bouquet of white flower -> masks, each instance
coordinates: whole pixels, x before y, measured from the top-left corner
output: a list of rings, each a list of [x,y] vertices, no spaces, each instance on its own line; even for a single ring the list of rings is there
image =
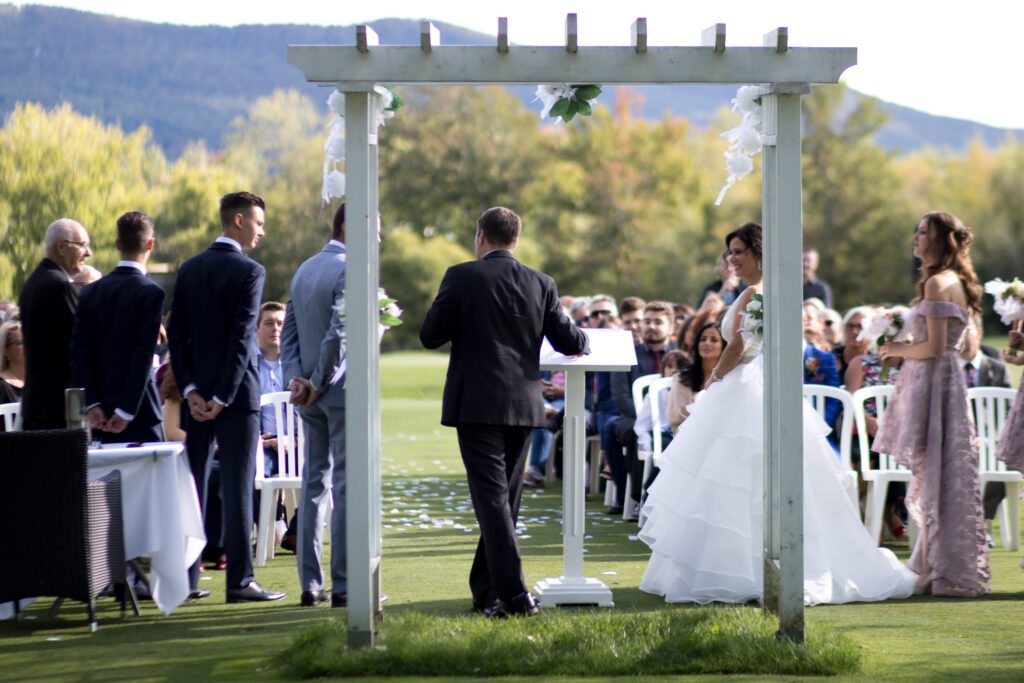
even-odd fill
[[[911,334],[902,311],[895,309],[883,309],[866,321],[861,332],[858,337],[860,341],[874,339],[879,348],[888,342],[906,342],[911,340]],[[888,381],[890,370],[890,358],[885,358],[882,363],[881,374],[882,381]]]
[[[1015,278],[1010,282],[1005,282],[998,278],[986,283],[984,287],[985,292],[993,296],[995,300],[994,309],[1001,317],[1001,321],[1016,331],[1021,331],[1022,321],[1024,321],[1024,284],[1019,278]],[[1009,348],[1004,351],[1009,355],[1017,355],[1016,349]]]
[[[744,309],[744,316],[741,327],[740,332],[744,342],[748,346],[762,343],[764,334],[764,311],[763,294],[759,293],[754,293]]]
[[[592,112],[592,107],[601,91],[601,87],[597,85],[571,85],[563,83],[561,84],[544,84],[538,85],[535,94],[535,100],[539,100],[543,105],[540,118],[560,118],[568,124],[576,115],[590,116]]]
[[[378,320],[380,336],[389,328],[404,324],[400,317],[404,312],[398,307],[397,300],[389,297],[383,288],[378,288],[378,302],[379,316]],[[338,300],[333,308],[340,321],[346,321],[346,310],[344,298],[342,295]]]

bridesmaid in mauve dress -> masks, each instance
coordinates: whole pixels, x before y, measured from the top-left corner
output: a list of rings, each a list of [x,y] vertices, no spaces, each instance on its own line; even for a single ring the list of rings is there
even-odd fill
[[[1006,463],[1007,468],[1024,472],[1024,379],[1022,379],[1018,393],[1007,419],[998,447],[998,458]],[[1007,363],[1024,366],[1024,334],[1012,330],[1009,341],[1011,347],[1019,352],[1015,355],[1004,353],[1003,358]],[[1020,567],[1024,568],[1024,558],[1022,558]]]
[[[922,530],[908,565],[920,577],[916,591],[946,596],[975,597],[990,591],[990,573],[979,483],[976,434],[968,416],[968,404],[958,351],[972,311],[980,311],[981,291],[968,255],[973,232],[950,213],[935,212],[924,215],[914,236],[914,254],[922,261],[917,300],[907,321],[913,334],[914,343],[888,343],[879,350],[882,357],[904,357],[899,377],[873,446],[875,450],[890,454],[913,471],[906,505],[911,514]]]

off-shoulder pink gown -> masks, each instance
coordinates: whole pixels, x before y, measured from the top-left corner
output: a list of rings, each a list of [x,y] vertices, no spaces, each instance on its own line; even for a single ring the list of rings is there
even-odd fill
[[[1024,472],[1024,380],[1022,380],[1016,398],[1009,414],[1000,439],[998,449],[998,458],[1006,463],[1008,468]]]
[[[973,597],[989,592],[990,575],[978,470],[978,445],[974,428],[969,419],[966,386],[963,380],[959,351],[969,318],[967,311],[954,303],[922,300],[912,310],[908,319],[915,342],[927,341],[926,317],[949,317],[945,350],[939,357],[928,359],[905,359],[873,447],[875,451],[892,454],[902,464],[910,468],[913,476],[906,501],[909,512],[922,530],[908,565],[914,572],[931,579],[931,590],[934,595]]]

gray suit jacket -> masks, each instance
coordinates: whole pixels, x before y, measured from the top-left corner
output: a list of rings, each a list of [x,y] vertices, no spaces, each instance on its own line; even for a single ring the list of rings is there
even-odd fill
[[[327,407],[344,407],[345,337],[345,324],[334,311],[344,294],[346,257],[345,248],[328,243],[321,252],[308,259],[299,267],[290,284],[291,299],[288,303],[282,337],[282,360],[285,383],[298,376],[308,378],[321,394],[318,402]]]

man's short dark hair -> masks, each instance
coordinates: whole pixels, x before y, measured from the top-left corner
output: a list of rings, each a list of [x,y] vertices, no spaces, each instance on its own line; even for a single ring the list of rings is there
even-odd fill
[[[265,210],[265,202],[261,197],[249,192],[235,192],[223,196],[220,201],[220,218],[222,226],[227,226],[232,224],[234,216],[239,213],[248,213],[253,207],[258,207]]]
[[[652,301],[643,306],[643,313],[645,316],[649,313],[653,313],[657,315],[663,315],[670,323],[674,318],[675,314],[672,304],[664,301]]]
[[[332,239],[340,241],[341,242],[345,227],[345,203],[342,202],[335,213],[332,225]]]
[[[495,207],[485,210],[478,219],[477,228],[478,232],[482,233],[486,242],[498,246],[508,246],[517,242],[521,229],[521,219],[516,213],[509,209],[502,207]]]
[[[626,315],[635,311],[642,310],[646,303],[644,300],[639,297],[632,296],[623,298],[618,304],[620,315]]]
[[[282,303],[274,301],[269,301],[262,304],[259,311],[257,326],[261,325],[264,314],[269,313],[283,312],[286,310],[286,306]]]
[[[136,255],[143,253],[146,249],[147,242],[154,236],[155,224],[153,219],[144,213],[133,211],[124,214],[118,218],[116,223],[118,240],[120,245],[120,250],[123,254]]]

